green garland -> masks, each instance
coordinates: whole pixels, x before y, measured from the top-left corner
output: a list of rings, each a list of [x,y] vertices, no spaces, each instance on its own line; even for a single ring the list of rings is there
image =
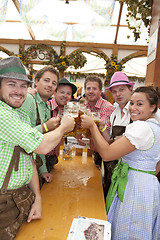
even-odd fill
[[[0,46],[0,51],[1,51],[5,53],[10,56],[17,56],[13,53],[15,52],[12,52]]]
[[[38,55],[37,52],[37,50],[39,50],[39,54],[42,54],[47,61],[42,61],[42,64],[46,64],[47,65],[52,64],[54,60],[58,55],[56,51],[51,47],[47,45],[43,44],[36,44],[38,45],[33,45],[31,46],[23,52],[22,53],[22,49],[21,45],[19,49],[20,55],[22,57],[20,57],[25,66],[27,66],[27,68],[30,61],[31,60],[36,59]],[[47,52],[46,54],[43,52]]]
[[[134,36],[136,42],[139,37],[140,39],[141,29],[141,22],[138,21],[141,20],[142,20],[144,24],[144,25],[148,30],[148,35],[150,31],[151,18],[152,12],[152,8],[153,0],[119,0],[119,3],[124,3],[128,6],[127,7],[128,12],[126,22],[127,20],[128,27],[131,31],[132,29]],[[136,20],[136,26],[131,26],[129,19],[130,18],[132,18]],[[129,36],[128,37],[129,39]]]
[[[75,70],[76,69],[84,67],[85,63],[87,63],[87,60],[85,56],[83,55],[82,51],[77,50],[77,51],[74,52],[69,55],[68,56],[69,66],[74,66]]]
[[[80,79],[81,78],[85,78],[90,75],[95,75],[100,77],[104,79],[105,79],[105,74],[101,73],[93,73],[95,72],[91,73],[88,73],[74,72],[74,75],[73,72],[67,71],[66,73],[65,71],[65,76],[67,76],[72,77],[76,75],[76,78]]]
[[[24,65],[28,67],[29,62],[32,60],[37,58],[38,57],[37,50],[39,50],[39,53],[45,56],[45,61],[42,61],[42,64],[45,65],[52,65],[58,69],[60,71],[65,71],[69,66],[73,66],[76,68],[75,69],[83,67],[87,61],[86,57],[82,54],[82,52],[78,50],[70,54],[65,56],[64,54],[64,50],[65,42],[62,42],[60,50],[60,55],[58,55],[56,51],[51,47],[47,45],[43,44],[39,44],[31,46],[23,52],[22,53],[22,49],[21,45],[20,48],[19,52],[20,52],[19,56],[24,64]]]
[[[112,53],[109,59],[108,56],[106,56],[102,51],[99,56],[100,57],[104,59],[106,63],[105,62],[106,75],[104,79],[105,80],[104,84],[105,86],[109,85],[110,81],[111,78],[113,74],[117,71],[123,71],[121,70],[125,67],[121,65],[123,64],[120,62],[122,61],[118,62],[117,58],[118,57],[113,54]]]

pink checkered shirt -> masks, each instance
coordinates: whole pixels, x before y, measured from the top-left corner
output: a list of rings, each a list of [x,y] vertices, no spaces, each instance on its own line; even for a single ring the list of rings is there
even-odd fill
[[[48,105],[50,106],[52,113],[52,117],[56,117],[58,114],[59,108],[56,102],[55,97],[52,98],[52,99],[48,101]]]
[[[90,102],[86,102],[86,107],[90,109],[92,113],[93,112],[98,112],[100,113],[100,117],[105,124],[106,124],[107,128],[109,131],[110,132],[111,125],[110,121],[110,117],[112,113],[115,109],[113,105],[109,102],[101,97],[99,99],[94,106],[92,106],[88,103]]]

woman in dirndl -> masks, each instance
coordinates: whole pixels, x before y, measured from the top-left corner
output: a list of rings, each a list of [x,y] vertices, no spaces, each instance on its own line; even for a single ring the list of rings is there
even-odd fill
[[[111,185],[106,200],[107,219],[111,224],[111,240],[160,240],[160,186],[157,178],[155,174],[156,165],[160,159],[160,149],[159,145],[160,141],[160,124],[153,118],[153,114],[158,110],[158,95],[155,89],[152,87],[143,86],[136,89],[131,97],[129,109],[132,121],[134,122],[127,126],[125,132],[122,137],[110,145],[103,138],[96,125],[91,118],[85,115],[81,117],[83,127],[89,128],[95,145],[99,153],[104,161],[110,161],[116,159],[120,159],[112,174]]]

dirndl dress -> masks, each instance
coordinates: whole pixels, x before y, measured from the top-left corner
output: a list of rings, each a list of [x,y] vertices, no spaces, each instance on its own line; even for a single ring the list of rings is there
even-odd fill
[[[122,203],[118,197],[118,193],[116,192],[115,196],[110,208],[107,216],[108,220],[111,224],[111,240],[160,240],[160,186],[157,177],[154,175],[138,171],[138,170],[151,171],[155,171],[156,165],[160,158],[160,126],[155,119],[150,119],[146,121],[136,121],[127,126],[124,134],[129,140],[136,148],[136,150],[126,155],[122,159],[122,163],[128,163],[129,167],[137,169],[137,171],[131,170],[128,171],[128,181],[125,190]]]

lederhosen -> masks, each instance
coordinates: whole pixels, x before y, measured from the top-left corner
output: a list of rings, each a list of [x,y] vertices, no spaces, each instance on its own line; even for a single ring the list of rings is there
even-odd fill
[[[54,165],[58,163],[58,158],[56,154],[52,155],[45,155],[46,161],[46,165],[48,173],[49,172],[51,172],[51,169],[52,171]],[[35,100],[36,104],[36,109],[37,113],[36,126],[41,124],[40,116],[39,114],[37,102]],[[40,164],[40,160],[39,158],[39,163],[36,164],[38,164],[37,167],[38,168],[43,165],[42,159]],[[40,177],[40,186],[41,188],[44,182],[44,179],[41,179]],[[53,109],[51,112],[51,117],[53,113]],[[39,171],[38,169],[38,174],[40,175]]]
[[[107,194],[111,183],[111,178],[113,170],[118,162],[118,160],[116,160],[112,161],[104,162],[104,192],[105,198]],[[116,125],[112,127],[112,133],[110,139],[110,143],[114,142],[115,141],[115,137],[121,136],[125,131],[126,127],[127,126],[124,126]],[[116,115],[113,120],[113,125],[116,118]],[[130,123],[134,122],[131,119],[130,118]]]
[[[36,162],[37,171],[39,179],[39,183],[40,187],[41,188],[44,183],[44,179],[42,179],[39,169],[43,164],[43,162],[40,156],[37,154],[36,157],[35,164]],[[36,105],[37,117],[36,122],[36,126],[41,124],[40,116],[39,115],[38,106],[36,100],[35,101]]]
[[[58,158],[56,154],[52,154],[54,155],[46,155],[46,164],[48,172],[52,172],[50,171],[52,170],[54,165],[58,163]],[[51,118],[53,115],[53,110],[51,110]]]
[[[27,154],[23,149],[18,146],[17,145],[14,149],[13,155],[9,166],[6,175],[1,189],[0,190],[0,239],[3,240],[11,240],[15,238],[18,231],[22,224],[26,221],[29,214],[30,209],[35,199],[35,195],[27,185],[21,187],[17,189],[9,190],[7,190],[8,185],[13,168],[14,166],[15,171],[18,171],[18,167],[19,163],[20,153],[30,155],[32,154]]]

